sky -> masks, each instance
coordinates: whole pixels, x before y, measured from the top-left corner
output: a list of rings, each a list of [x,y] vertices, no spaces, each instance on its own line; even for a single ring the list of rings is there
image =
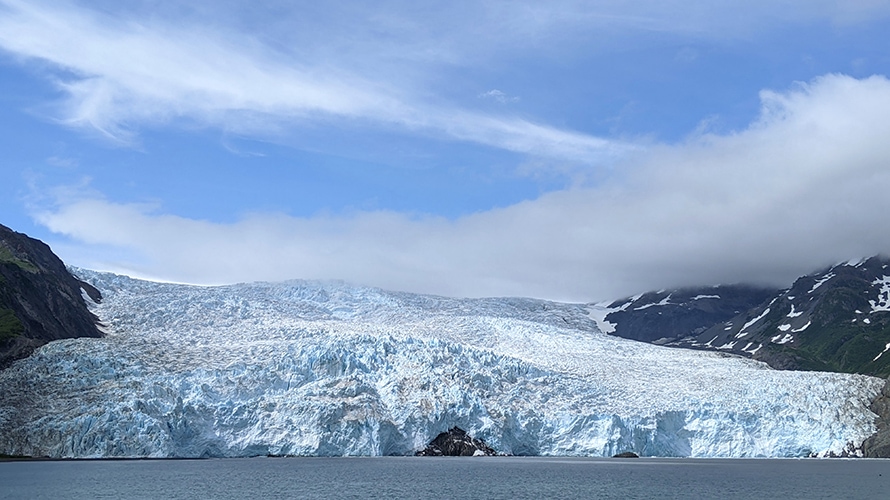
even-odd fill
[[[44,241],[68,264],[156,280],[201,284],[328,278],[394,290],[457,296],[525,296],[579,302],[607,300],[661,288],[736,283],[789,286],[795,278],[831,264],[890,251],[890,0],[683,0],[371,2],[105,1],[0,0],[0,223]]]

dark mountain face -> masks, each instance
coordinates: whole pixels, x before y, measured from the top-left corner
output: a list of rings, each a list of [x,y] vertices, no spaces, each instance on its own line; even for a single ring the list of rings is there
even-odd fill
[[[841,264],[798,279],[791,288],[770,293],[762,290],[727,287],[711,288],[712,299],[700,297],[690,306],[689,293],[663,292],[611,304],[605,320],[616,325],[614,335],[673,346],[722,351],[752,357],[781,369],[805,369],[859,373],[886,377],[890,374],[890,258],[873,257],[862,262]],[[692,291],[706,297],[705,288]],[[659,326],[658,316],[668,319]],[[706,299],[710,314],[704,312]]]
[[[606,320],[614,325],[614,335],[630,339],[659,344],[670,343],[694,335],[701,334],[716,324],[730,319],[762,303],[776,294],[778,290],[739,285],[731,285],[680,289],[646,293],[642,295],[614,302],[607,307],[614,310],[606,316]]]
[[[50,341],[66,338],[102,336],[96,326],[96,319],[88,310],[82,296],[82,289],[95,301],[101,300],[101,296],[95,288],[79,281],[69,273],[62,262],[46,244],[0,225],[0,370],[15,360],[26,357],[38,347]]]

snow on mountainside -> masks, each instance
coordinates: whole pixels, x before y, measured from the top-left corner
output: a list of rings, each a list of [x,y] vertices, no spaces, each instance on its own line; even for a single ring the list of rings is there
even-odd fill
[[[717,323],[722,323],[774,297],[778,290],[741,285],[719,285],[644,293],[612,302],[605,302],[589,306],[591,315],[597,322],[603,332],[634,340],[663,344],[687,337],[698,335]]]
[[[665,348],[603,335],[585,306],[526,299],[456,299],[387,292],[337,283],[295,282],[202,287],[145,282],[110,274],[75,269],[76,274],[102,291],[104,302],[91,305],[109,332],[105,338],[57,340],[0,372],[0,453],[62,457],[155,456],[348,455],[412,454],[441,432],[458,425],[501,452],[517,454],[606,455],[631,450],[646,456],[797,456],[842,452],[851,442],[855,447],[876,430],[868,406],[884,381],[860,375],[775,371],[756,361],[713,353]]]
[[[890,258],[877,256],[853,262],[845,262],[800,278],[788,289],[771,291],[736,285],[693,289],[652,292],[617,301],[590,306],[592,316],[611,333],[617,336],[663,345],[730,352],[764,361],[777,368],[835,371],[890,377],[890,356],[884,355],[890,345]]]

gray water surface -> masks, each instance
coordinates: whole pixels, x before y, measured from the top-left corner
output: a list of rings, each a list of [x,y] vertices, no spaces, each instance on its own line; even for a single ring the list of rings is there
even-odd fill
[[[525,457],[430,458],[388,457],[380,458],[258,458],[250,459],[0,462],[0,498],[56,499],[155,498],[183,499],[192,498],[233,499],[252,498],[572,498],[809,498],[886,498],[890,489],[890,460],[798,459],[620,459]]]

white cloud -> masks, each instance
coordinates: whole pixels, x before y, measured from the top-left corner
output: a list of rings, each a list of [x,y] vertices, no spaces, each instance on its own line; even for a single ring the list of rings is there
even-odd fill
[[[882,76],[859,80],[840,75],[828,75],[785,92],[763,91],[763,115],[745,130],[727,135],[700,135],[678,145],[653,147],[625,159],[617,175],[598,187],[549,193],[535,200],[450,221],[434,217],[416,217],[390,212],[360,212],[304,218],[255,213],[233,224],[217,224],[162,214],[156,208],[114,203],[95,197],[62,200],[58,206],[38,213],[39,221],[83,246],[62,256],[77,265],[130,270],[136,274],[171,280],[208,283],[296,278],[337,278],[395,289],[458,295],[524,295],[576,300],[609,298],[669,286],[749,281],[787,285],[793,278],[824,264],[890,250],[890,232],[886,219],[890,206],[890,82]],[[106,244],[138,252],[145,260],[103,260],[86,252]]]
[[[490,90],[479,94],[479,98],[494,100],[496,102],[503,104],[519,101],[519,97],[515,96],[510,96],[498,89],[492,89]]]
[[[453,2],[431,4],[393,0],[377,2],[333,2],[292,7],[275,3],[269,13],[250,2],[127,3],[100,1],[90,3],[0,0],[0,48],[25,61],[41,60],[59,69],[57,84],[67,97],[55,115],[66,124],[96,131],[116,142],[133,142],[141,128],[184,121],[262,137],[279,134],[296,134],[295,127],[334,123],[339,127],[388,127],[398,132],[475,142],[502,149],[589,164],[610,161],[627,149],[627,144],[557,127],[528,118],[483,113],[451,104],[430,91],[442,73],[460,66],[484,67],[492,61],[533,54],[555,57],[586,51],[607,51],[637,43],[663,43],[641,34],[666,32],[694,38],[757,37],[771,25],[827,19],[840,24],[887,17],[889,2],[783,1],[699,1],[611,0],[596,2],[556,1],[545,4],[531,1]],[[496,99],[511,97],[491,94]]]
[[[47,158],[46,163],[50,165],[62,168],[70,169],[78,165],[78,161],[74,159],[62,156],[58,156],[54,155]]]
[[[561,158],[589,164],[608,160],[629,146],[621,143],[509,116],[485,114],[420,98],[412,83],[391,76],[393,63],[384,61],[391,74],[385,79],[374,70],[366,74],[349,69],[358,56],[347,51],[340,59],[318,60],[323,42],[315,41],[313,46],[276,50],[249,35],[218,28],[147,21],[141,23],[72,6],[60,7],[39,2],[1,1],[7,8],[0,11],[0,46],[18,57],[46,61],[73,74],[59,77],[58,87],[68,96],[58,111],[58,119],[68,125],[96,130],[114,141],[131,142],[138,127],[185,121],[247,134],[286,134],[288,127],[334,122],[341,127],[359,127],[369,124],[405,132],[473,142],[511,151]],[[398,66],[405,73],[410,67]]]

